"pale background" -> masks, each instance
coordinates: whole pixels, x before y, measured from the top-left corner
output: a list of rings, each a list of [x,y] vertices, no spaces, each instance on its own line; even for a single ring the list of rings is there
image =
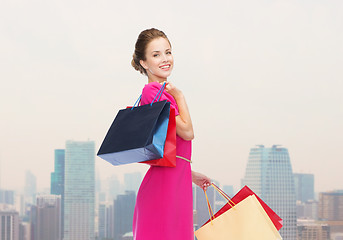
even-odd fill
[[[237,190],[244,175],[250,148],[260,143],[270,148],[273,144],[281,144],[289,150],[294,172],[314,173],[316,191],[343,189],[342,173],[343,163],[343,110],[342,106],[343,74],[343,1],[296,0],[227,1],[223,0],[155,1],[46,1],[42,0],[22,1],[0,0],[0,79],[1,83],[0,106],[0,167],[1,187],[8,189],[23,187],[25,171],[29,170],[36,175],[39,189],[50,187],[50,174],[53,170],[55,148],[64,148],[66,140],[95,140],[98,148],[107,130],[118,110],[134,103],[147,80],[129,65],[137,36],[144,29],[154,27],[164,30],[172,42],[175,66],[171,81],[184,92],[192,115],[196,137],[193,143],[193,169],[202,172],[224,184],[234,185]],[[121,175],[126,172],[144,171],[148,168],[142,164],[114,167],[97,157],[96,163],[99,176],[104,179],[113,174]]]

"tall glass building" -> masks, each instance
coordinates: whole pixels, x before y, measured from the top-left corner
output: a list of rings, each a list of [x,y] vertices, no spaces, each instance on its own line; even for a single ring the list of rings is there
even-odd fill
[[[94,230],[95,226],[94,224],[95,212],[95,143],[92,141],[67,141],[65,151],[65,175],[64,198],[64,240],[94,240],[95,238]]]
[[[61,239],[63,239],[64,227],[64,185],[65,165],[65,149],[55,149],[54,154],[54,172],[51,173],[51,182],[50,193],[53,195],[61,195],[61,209],[60,207],[61,215],[61,230],[60,228],[61,234]]]
[[[293,240],[297,238],[296,233],[297,222],[296,211],[296,200],[294,179],[288,150],[285,148],[278,147],[278,145],[274,145],[270,148],[266,148],[262,145],[258,145],[257,147],[250,150],[245,176],[242,180],[242,186],[246,185],[249,187],[275,211],[283,220],[283,228],[279,231],[284,240]]]
[[[54,172],[51,173],[51,194],[56,195],[63,195],[64,189],[64,178],[65,158],[65,150],[63,149],[55,149],[54,154],[55,159],[54,164]]]
[[[296,194],[296,199],[297,201],[306,202],[310,200],[314,200],[314,175],[312,174],[306,174],[298,173],[294,173],[295,184]]]

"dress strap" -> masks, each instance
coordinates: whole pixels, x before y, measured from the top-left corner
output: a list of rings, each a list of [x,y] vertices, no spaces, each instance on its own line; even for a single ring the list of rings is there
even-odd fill
[[[192,163],[192,161],[186,158],[179,156],[177,156],[175,157],[186,161]]]

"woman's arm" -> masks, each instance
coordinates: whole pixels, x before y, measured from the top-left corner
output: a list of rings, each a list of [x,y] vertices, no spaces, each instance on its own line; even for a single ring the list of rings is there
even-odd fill
[[[182,92],[169,82],[167,82],[166,87],[166,92],[172,95],[177,103],[179,114],[176,118],[176,134],[185,140],[189,141],[194,139],[194,135],[192,123],[187,104],[184,96]]]
[[[200,173],[192,171],[192,182],[198,186],[205,190],[211,185],[211,179],[204,175]]]

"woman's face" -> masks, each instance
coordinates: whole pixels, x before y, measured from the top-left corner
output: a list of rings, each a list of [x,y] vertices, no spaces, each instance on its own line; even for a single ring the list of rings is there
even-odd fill
[[[165,81],[167,77],[171,74],[173,67],[173,57],[171,51],[171,47],[167,39],[163,38],[164,37],[160,37],[153,40],[147,45],[146,52],[146,60],[140,60],[140,64],[146,69],[149,79],[160,82]]]

